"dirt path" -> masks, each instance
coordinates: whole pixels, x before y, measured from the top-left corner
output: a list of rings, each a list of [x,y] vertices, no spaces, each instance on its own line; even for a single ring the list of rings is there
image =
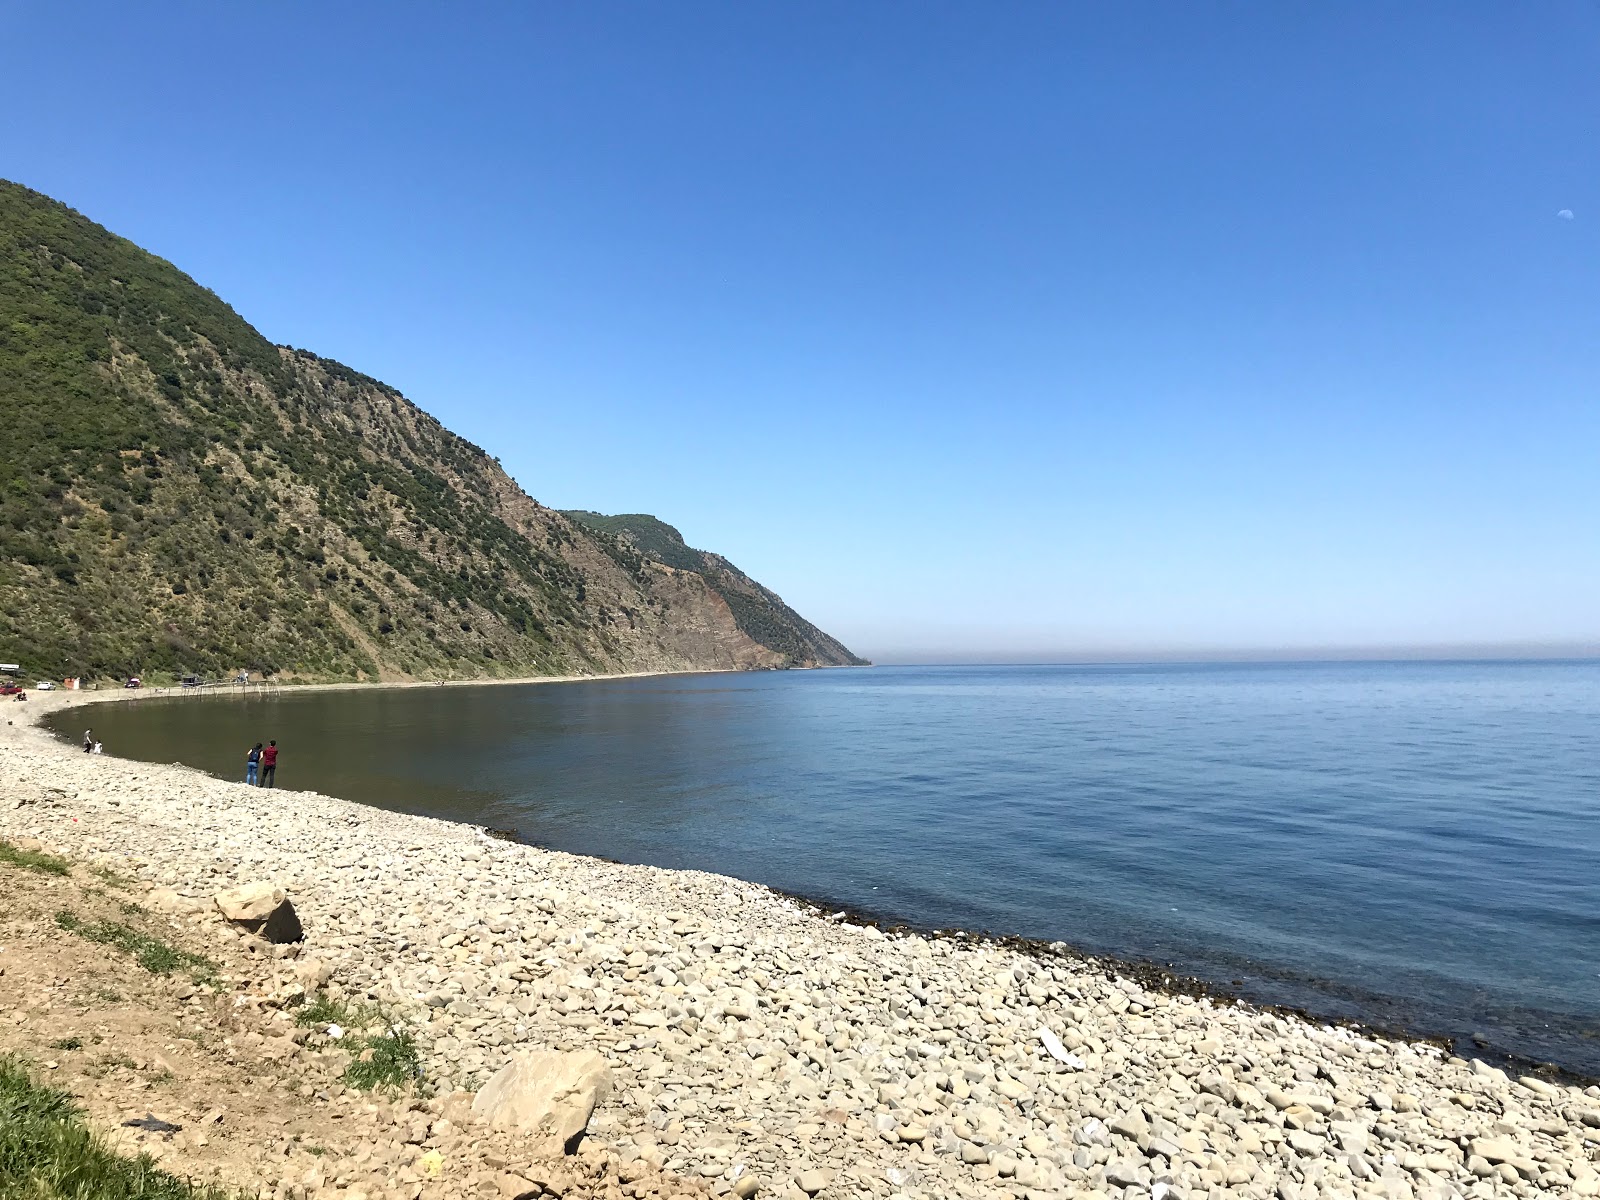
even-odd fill
[[[44,847],[24,839],[0,854],[0,1055],[15,1054],[34,1064],[37,1080],[70,1093],[86,1108],[91,1123],[125,1153],[146,1153],[179,1178],[219,1183],[251,1195],[386,1200],[471,1196],[483,1200],[558,1194],[575,1199],[695,1195],[698,1186],[663,1176],[619,1171],[613,1157],[593,1147],[569,1159],[541,1158],[510,1135],[477,1127],[469,1136],[448,1114],[461,1099],[353,1090],[340,1081],[350,1058],[316,1026],[297,1023],[295,1015],[316,975],[309,961],[236,931],[216,914],[89,864],[73,864],[65,875],[28,865]]]

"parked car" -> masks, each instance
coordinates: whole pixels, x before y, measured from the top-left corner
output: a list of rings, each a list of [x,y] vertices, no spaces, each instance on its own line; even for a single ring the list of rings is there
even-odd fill
[[[58,686],[55,682],[47,680],[40,680],[35,685],[36,689],[43,691],[55,690]]]
[[[0,686],[0,696],[13,696],[23,692],[24,688],[20,685],[14,682],[8,682]]]
[[[138,688],[142,687],[142,681],[139,677],[135,676],[128,678],[125,684],[125,688]]]
[[[182,678],[181,682],[181,686],[185,688],[190,688],[203,686],[204,682],[202,678],[196,675],[187,675]]]

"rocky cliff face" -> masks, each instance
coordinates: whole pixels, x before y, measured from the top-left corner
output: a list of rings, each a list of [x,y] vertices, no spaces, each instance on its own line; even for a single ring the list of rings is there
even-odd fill
[[[860,661],[715,555],[690,570],[641,551],[628,536],[542,506],[523,492],[484,451],[453,434],[391,387],[310,352],[271,345],[219,299],[174,268],[44,196],[0,181],[0,596],[0,656],[41,674],[113,675],[158,670],[215,674],[239,668],[310,678],[395,678],[832,665]]]
[[[563,514],[597,533],[614,537],[623,549],[646,562],[673,572],[696,575],[725,603],[738,629],[754,642],[786,657],[790,663],[800,665],[865,664],[839,642],[802,618],[776,594],[748,576],[722,556],[689,547],[676,528],[648,514],[604,515],[582,510],[570,510]]]

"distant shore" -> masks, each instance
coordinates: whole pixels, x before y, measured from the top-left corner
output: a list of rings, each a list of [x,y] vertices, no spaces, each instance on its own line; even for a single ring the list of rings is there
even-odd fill
[[[760,1177],[764,1195],[878,1196],[1060,1197],[1166,1184],[1180,1197],[1223,1187],[1240,1196],[1304,1199],[1385,1188],[1390,1195],[1497,1194],[1514,1180],[1558,1194],[1600,1195],[1600,1087],[1578,1088],[1442,1056],[1437,1049],[1145,985],[1116,966],[985,939],[924,938],[831,919],[768,889],[722,876],[611,863],[493,839],[474,827],[389,812],[307,792],[261,791],[185,768],[83,755],[36,727],[47,711],[118,698],[110,690],[32,698],[0,733],[0,765],[8,782],[0,836],[36,838],[78,859],[100,858],[135,878],[202,900],[221,883],[267,877],[289,890],[309,932],[305,953],[326,957],[345,992],[384,1000],[417,1031],[432,1079],[444,1090],[475,1089],[518,1046],[599,1050],[611,1062],[618,1089],[591,1120],[591,1135],[626,1159],[699,1174],[725,1195],[745,1173]]]
[[[178,694],[245,695],[256,689],[297,694],[312,692],[450,687],[505,686],[551,683],[598,682],[611,680],[744,672],[709,670],[685,670],[681,671],[649,671],[557,676],[541,675],[537,676],[439,680],[377,680],[318,682],[255,680],[245,683],[221,681],[186,688],[180,684],[136,687],[112,686],[77,689],[54,688],[42,691],[28,687],[29,704],[40,700],[53,711],[76,704],[135,699]]]

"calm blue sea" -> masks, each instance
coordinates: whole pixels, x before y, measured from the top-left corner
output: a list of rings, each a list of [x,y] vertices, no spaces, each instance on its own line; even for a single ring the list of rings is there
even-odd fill
[[[1463,1047],[1514,1053],[1600,1076],[1600,662],[918,667],[678,677],[556,685],[302,694],[257,701],[179,699],[94,711],[94,726],[110,752],[239,774],[248,743],[275,736],[282,747],[279,783],[509,829],[541,844],[610,858],[715,870],[916,925],[1025,935],[1169,965],[1260,999],[1467,1039]],[[81,713],[62,729],[80,737]]]

